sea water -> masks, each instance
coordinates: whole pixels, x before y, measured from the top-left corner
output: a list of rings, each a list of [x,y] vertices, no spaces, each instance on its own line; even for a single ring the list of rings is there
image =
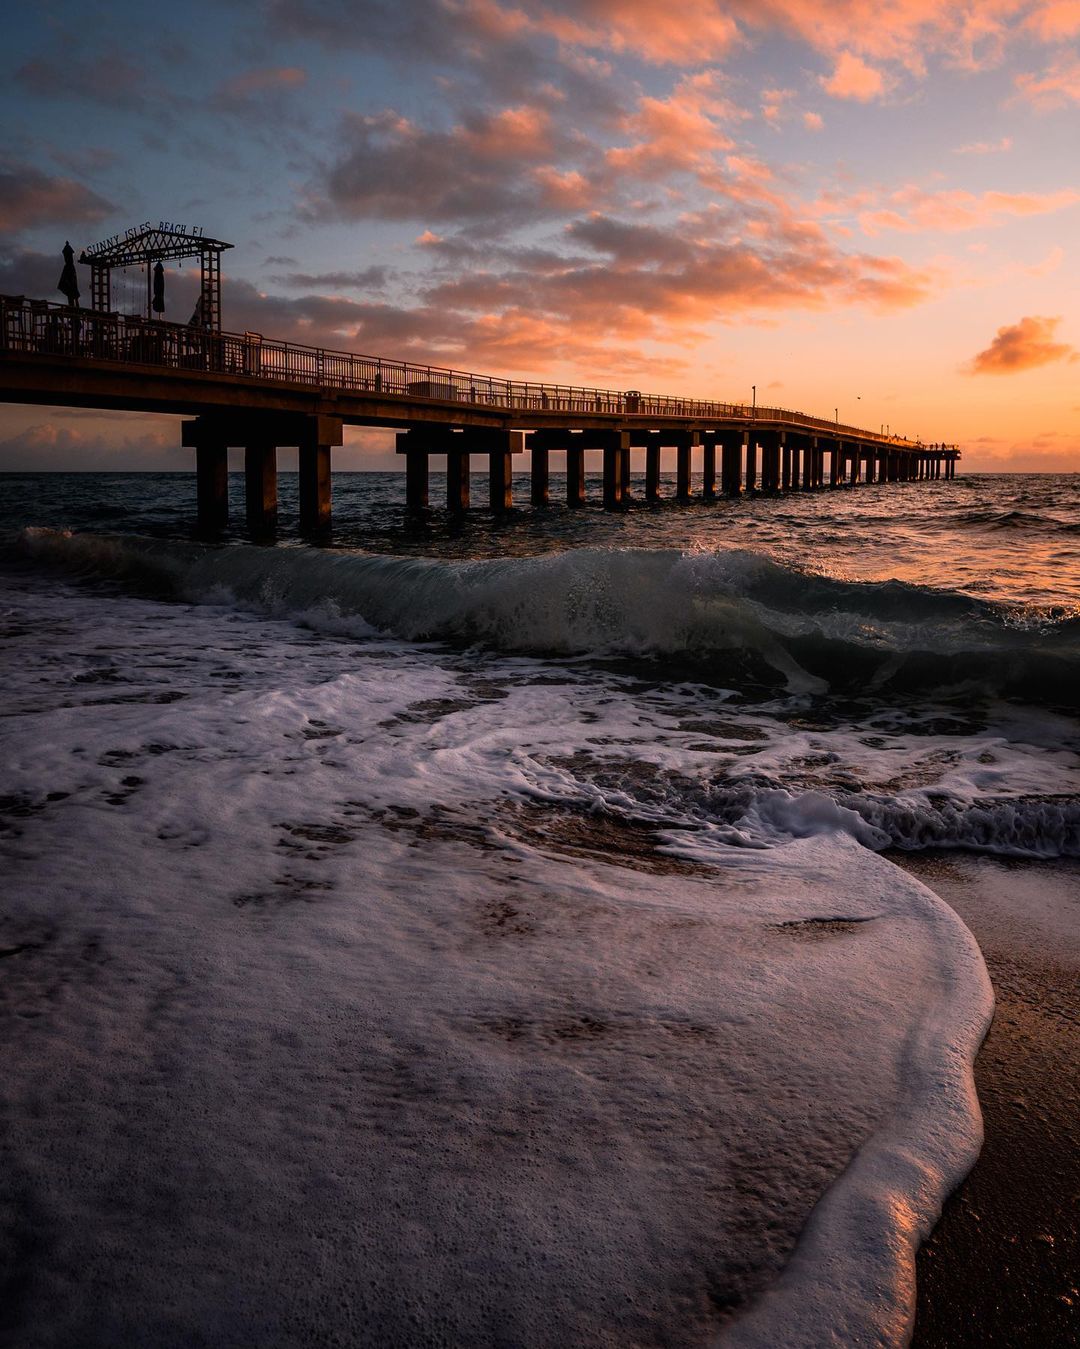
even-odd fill
[[[982,1132],[970,1069],[993,1004],[979,949],[954,912],[880,853],[945,847],[1029,858],[1080,854],[1080,478],[1000,476],[606,512],[563,508],[405,521],[399,475],[335,475],[334,534],[315,547],[291,532],[296,478],[282,474],[282,531],[276,546],[193,536],[191,475],[5,475],[0,603],[4,693],[0,979],[7,1055],[1,1080],[6,1330],[17,1344],[739,1344],[902,1343],[911,1328],[914,1250],[977,1154]]]

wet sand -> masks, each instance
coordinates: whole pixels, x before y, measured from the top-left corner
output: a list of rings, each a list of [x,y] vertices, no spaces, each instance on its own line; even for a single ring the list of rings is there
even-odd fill
[[[976,1064],[976,1080],[987,1139],[975,1169],[946,1206],[941,1220],[919,1256],[915,1349],[1060,1349],[1080,1342],[1080,861],[1033,863],[949,855],[891,855],[893,860],[924,881],[962,916],[983,950],[998,1001],[994,1022]]]

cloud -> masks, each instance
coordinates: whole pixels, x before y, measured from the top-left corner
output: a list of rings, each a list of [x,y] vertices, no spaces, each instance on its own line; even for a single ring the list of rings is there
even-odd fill
[[[802,114],[803,123],[806,129],[812,132],[820,132],[824,127],[824,121],[821,115],[815,112],[807,111]]]
[[[676,6],[658,6],[654,0],[571,0],[515,5],[513,10],[487,2],[471,3],[465,2],[453,8],[474,13],[481,10],[520,15],[521,24],[556,38],[560,43],[617,53],[629,52],[655,64],[702,66],[723,59],[741,40],[735,18],[713,0],[683,0]]]
[[[341,289],[382,290],[387,286],[389,274],[386,266],[374,265],[364,269],[353,271],[339,271],[319,273],[291,272],[283,274],[273,274],[268,278],[275,283],[291,288],[324,290],[331,289]]]
[[[253,69],[230,78],[219,87],[219,94],[229,99],[243,99],[269,91],[301,87],[306,81],[306,72],[302,67],[291,66],[289,67],[270,67]]]
[[[1053,340],[1055,332],[1061,321],[1060,317],[1029,316],[1020,319],[1017,324],[1000,327],[990,346],[973,357],[970,372],[978,374],[1003,374],[1016,373],[1063,360],[1076,361],[1080,356],[1073,347]]]
[[[1080,59],[1074,55],[1062,54],[1038,75],[1030,72],[1018,74],[1015,80],[1017,99],[1027,103],[1039,111],[1049,111],[1080,103]]]
[[[989,191],[977,194],[962,190],[927,191],[916,185],[908,185],[889,194],[886,206],[862,210],[858,216],[860,227],[870,236],[889,230],[907,233],[934,232],[959,232],[998,225],[1005,218],[1024,218],[1056,212],[1080,203],[1080,192],[1070,189],[1044,193],[1016,193]]]
[[[307,71],[298,66],[255,68],[236,75],[222,82],[212,96],[211,101],[216,108],[225,112],[242,113],[249,109],[264,110],[268,102],[279,100],[285,95],[304,86],[307,79]]]
[[[634,109],[623,118],[620,130],[633,138],[633,144],[610,148],[606,154],[607,164],[619,175],[629,174],[642,179],[661,179],[682,171],[701,171],[712,167],[716,153],[735,148],[724,125],[745,119],[746,115],[723,95],[719,77],[714,71],[681,78],[668,97],[642,96]]]
[[[151,90],[145,63],[136,64],[117,52],[101,55],[79,54],[64,43],[64,51],[58,57],[37,57],[23,64],[15,73],[15,79],[27,92],[50,99],[81,99],[119,109],[136,111],[145,109]]]
[[[825,91],[836,98],[867,102],[882,97],[886,91],[886,81],[881,72],[865,63],[861,58],[849,51],[844,51],[838,56],[832,76],[821,78],[821,84]]]
[[[1008,152],[1012,148],[1013,142],[1012,137],[1003,137],[999,140],[991,142],[981,141],[965,144],[954,148],[953,153],[960,155],[984,155]]]
[[[101,221],[113,208],[109,203],[88,188],[70,178],[49,176],[33,166],[10,160],[0,160],[0,229],[8,233],[16,233],[45,224],[73,225]]]
[[[530,177],[530,170],[550,169],[552,161],[566,157],[575,142],[571,135],[557,131],[546,108],[522,105],[469,115],[447,131],[425,128],[394,112],[346,117],[340,137],[346,148],[330,167],[307,211],[315,219],[327,210],[347,218],[447,221],[477,220],[549,211],[558,207],[558,183],[550,177]]]
[[[1047,2],[1037,5],[1033,12],[1027,17],[1026,26],[1031,30],[1044,42],[1054,42],[1075,36],[1080,30],[1080,0],[1047,0]]]
[[[169,431],[166,424],[155,418],[136,432],[121,433],[119,419],[114,430],[94,430],[95,414],[80,413],[70,421],[62,413],[47,421],[33,425],[0,442],[0,471],[10,472],[87,471],[107,471],[119,469],[170,470],[187,467],[191,453],[180,448],[178,434]]]

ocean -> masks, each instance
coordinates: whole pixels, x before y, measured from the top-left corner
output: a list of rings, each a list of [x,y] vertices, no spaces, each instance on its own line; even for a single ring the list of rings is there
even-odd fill
[[[7,1047],[1,1083],[2,1332],[19,1345],[740,1345],[903,1344],[912,1330],[915,1251],[978,1154],[983,1132],[971,1068],[994,1008],[980,947],[954,910],[894,859],[923,852],[1025,860],[1080,857],[1080,476],[994,476],[605,511],[552,507],[406,521],[399,474],[335,474],[333,536],[314,546],[295,534],[295,475],[281,474],[281,532],[271,547],[235,531],[213,545],[195,537],[193,474],[0,475],[0,576],[4,749],[0,803],[0,1009]],[[242,476],[231,477],[233,520],[242,521]]]

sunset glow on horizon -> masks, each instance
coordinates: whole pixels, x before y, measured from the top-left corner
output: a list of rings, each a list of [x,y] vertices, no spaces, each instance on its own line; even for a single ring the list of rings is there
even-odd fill
[[[994,0],[965,4],[910,0],[738,0],[662,6],[637,0],[419,0],[392,5],[341,0],[274,0],[253,6],[196,6],[163,17],[122,2],[89,26],[78,3],[19,13],[7,24],[0,292],[54,299],[65,237],[78,248],[151,217],[195,224],[236,246],[225,257],[224,326],[233,330],[495,374],[728,400],[780,405],[876,430],[960,444],[966,471],[1080,471],[1080,292],[1078,138],[1080,103],[1080,0]],[[0,411],[0,468],[187,468],[169,419],[12,407]],[[338,467],[396,467],[384,433],[356,432]],[[168,319],[187,322],[197,288],[191,267],[167,274]],[[129,307],[143,303],[136,276]]]

